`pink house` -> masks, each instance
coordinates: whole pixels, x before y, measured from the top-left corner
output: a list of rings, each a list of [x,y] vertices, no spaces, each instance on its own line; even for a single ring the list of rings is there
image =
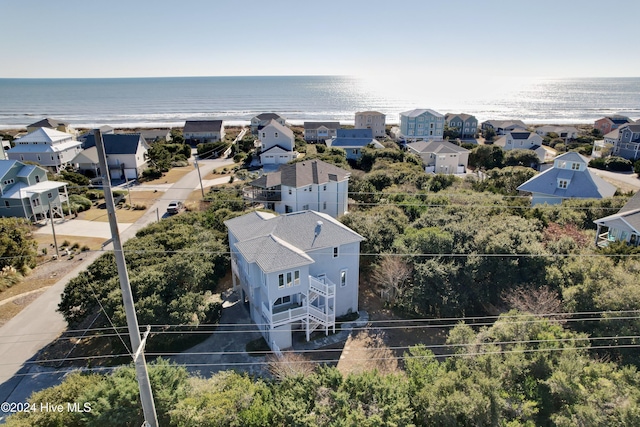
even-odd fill
[[[619,115],[615,115],[611,116],[608,116],[595,121],[594,128],[600,130],[601,134],[605,135],[623,125],[627,123],[631,123],[632,121],[631,119],[625,116]]]

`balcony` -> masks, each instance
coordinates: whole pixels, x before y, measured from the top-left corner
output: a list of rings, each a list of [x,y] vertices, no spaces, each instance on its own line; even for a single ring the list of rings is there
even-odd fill
[[[270,321],[272,327],[275,327],[295,321],[305,319],[307,316],[307,307],[296,304],[292,304],[284,307],[280,307],[271,314],[268,308],[263,302],[262,307],[262,313],[265,318]]]
[[[320,279],[313,276],[309,276],[309,290],[318,294],[325,297],[334,297],[336,290],[336,285],[332,282],[326,278]]]
[[[270,202],[277,201],[281,201],[281,193],[280,189],[275,189],[271,190],[263,189],[256,187],[244,187],[243,190],[243,198],[246,200],[251,201],[255,203]]]

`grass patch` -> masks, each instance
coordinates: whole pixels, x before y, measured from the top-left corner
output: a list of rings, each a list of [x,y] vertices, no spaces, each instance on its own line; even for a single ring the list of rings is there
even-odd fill
[[[178,167],[172,168],[161,177],[159,178],[141,183],[141,186],[150,186],[164,184],[171,184],[175,183],[191,171],[195,170],[193,166],[188,166]]]
[[[245,350],[250,356],[255,357],[259,357],[267,355],[265,354],[272,352],[266,341],[263,337],[259,338],[251,341],[246,344]]]

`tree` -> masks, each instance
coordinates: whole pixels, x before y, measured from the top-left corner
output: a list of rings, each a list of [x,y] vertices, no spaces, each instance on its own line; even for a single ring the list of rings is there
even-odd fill
[[[486,170],[503,167],[504,162],[504,152],[501,147],[492,145],[480,145],[472,150],[469,156],[469,166]]]
[[[31,225],[25,218],[18,218],[8,217],[6,218],[0,218],[0,269],[11,266],[24,275],[36,266],[37,244],[31,233]]]
[[[540,161],[537,155],[534,151],[530,150],[523,150],[518,149],[507,151],[504,157],[504,166],[522,166],[537,169],[539,165]]]
[[[497,136],[495,130],[492,128],[486,128],[483,132],[483,136],[488,143],[492,143],[495,137]]]
[[[640,160],[636,160],[634,164],[634,173],[638,174],[640,177]]]
[[[387,294],[392,301],[395,300],[396,296],[401,294],[411,275],[411,268],[406,261],[399,256],[389,255],[381,256],[381,260],[374,266],[374,270],[371,279],[375,286],[381,291]]]
[[[169,170],[171,166],[171,153],[166,149],[164,145],[159,143],[154,143],[149,149],[146,154],[146,158],[147,158],[152,168],[161,172],[165,172]]]

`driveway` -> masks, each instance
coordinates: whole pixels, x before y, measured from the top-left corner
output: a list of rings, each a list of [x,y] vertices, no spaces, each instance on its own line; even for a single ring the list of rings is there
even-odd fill
[[[606,180],[613,181],[617,181],[625,184],[636,189],[640,189],[640,179],[638,178],[638,174],[631,172],[614,172],[597,169],[593,168],[589,168],[590,171],[595,174]]]

